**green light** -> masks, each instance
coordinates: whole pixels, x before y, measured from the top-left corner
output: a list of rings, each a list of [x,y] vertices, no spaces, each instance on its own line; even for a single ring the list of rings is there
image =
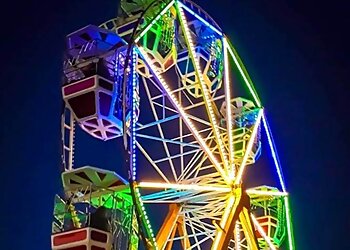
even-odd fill
[[[230,43],[228,39],[225,39],[227,42],[229,46],[228,45],[228,49],[233,59],[235,64],[239,71],[242,77],[254,99],[257,106],[257,107],[261,108],[262,107],[261,102],[256,91],[252,81],[243,63],[238,54],[231,43]]]
[[[284,200],[286,212],[287,232],[288,232],[288,242],[289,250],[295,250],[294,235],[293,236],[292,221],[291,211],[290,209],[288,197],[284,197]]]
[[[144,28],[140,34],[136,37],[135,42],[136,44],[140,39],[140,38],[148,32],[151,28],[160,18],[163,14],[171,8],[175,1],[173,0],[156,16],[145,28]]]

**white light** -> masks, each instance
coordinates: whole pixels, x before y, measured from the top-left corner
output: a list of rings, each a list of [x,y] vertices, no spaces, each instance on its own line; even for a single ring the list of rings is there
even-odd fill
[[[229,159],[230,165],[229,169],[227,169],[229,177],[233,180],[235,176],[234,154],[233,140],[232,135],[233,131],[232,127],[232,123],[231,102],[231,95],[229,73],[229,64],[228,60],[227,49],[228,45],[227,44],[226,37],[224,37],[223,40],[224,65],[224,73],[225,89],[226,111],[226,116],[227,130],[229,149]]]
[[[286,187],[283,178],[282,170],[280,165],[279,162],[274,143],[272,136],[272,134],[269,128],[267,120],[265,114],[264,114],[262,118],[264,127],[268,140],[268,141],[273,159],[275,164],[276,170],[278,174],[279,180],[281,186],[283,191],[286,192]]]
[[[275,246],[273,244],[270,239],[266,234],[263,229],[260,225],[257,220],[252,213],[251,216],[253,222],[255,226],[259,232],[262,237],[263,235],[264,240],[266,241],[269,246],[271,250],[277,250]]]
[[[140,40],[143,35],[149,31],[149,30],[156,22],[161,16],[165,14],[165,12],[169,10],[172,5],[174,4],[175,0],[172,0],[155,18],[149,25],[147,25],[145,29],[136,37],[135,42],[136,43]]]
[[[250,194],[254,195],[271,196],[288,196],[288,193],[286,192],[273,191],[269,191],[253,190],[255,189],[249,190],[250,189],[246,190],[246,192],[249,196]]]
[[[167,93],[170,101],[171,101],[181,116],[188,127],[191,131],[193,135],[204,150],[206,153],[209,159],[213,164],[217,170],[225,180],[226,179],[228,182],[226,174],[221,167],[219,162],[217,160],[214,155],[206,144],[204,140],[200,135],[198,131],[183,108],[177,100],[175,96],[171,91],[168,85],[161,75],[152,63],[146,52],[145,52],[143,48],[138,46],[138,49],[145,62],[152,72],[152,73]]]
[[[258,96],[257,95],[255,91],[253,85],[252,87],[239,62],[231,47],[232,46],[228,46],[228,49],[240,73],[243,78],[243,79],[251,93],[256,103],[259,108],[261,107],[261,103]]]
[[[204,102],[208,112],[209,112],[209,119],[210,119],[219,150],[221,158],[223,161],[224,166],[228,169],[228,161],[226,155],[226,151],[221,138],[213,108],[211,102],[211,97],[210,92],[206,83],[203,77],[203,73],[201,70],[199,62],[196,56],[196,53],[194,47],[194,43],[188,27],[187,21],[182,8],[178,7],[180,13],[181,21],[182,21],[181,25],[184,30],[185,39],[188,44],[188,51],[192,60],[194,63],[196,74],[199,79],[200,84],[202,89]],[[227,173],[223,173],[225,174],[221,176],[226,180],[226,183],[230,185],[233,181],[228,177]]]
[[[224,213],[220,222],[220,227],[221,229],[217,230],[217,233],[212,246],[211,249],[218,249],[218,246],[220,238],[222,237],[223,231],[222,229],[225,227],[233,206],[234,206],[235,200],[235,198],[232,194],[226,202],[226,206],[224,212]]]
[[[248,158],[253,146],[254,140],[254,139],[256,136],[258,130],[259,124],[260,126],[261,119],[263,115],[263,109],[260,109],[252,132],[250,136],[250,138],[241,164],[236,178],[235,180],[235,184],[239,184],[242,178],[246,165]]]
[[[239,250],[241,249],[240,244],[240,229],[238,221],[236,221],[235,226],[235,233],[236,231],[235,238],[235,247],[236,249],[234,250]]]
[[[180,2],[176,2],[181,6],[181,8],[187,9],[185,10],[189,12],[193,15],[199,20],[209,27],[220,36],[224,35],[223,34],[223,33],[208,22],[203,18],[193,11],[188,7],[184,4]]]
[[[140,182],[137,187],[144,188],[153,188],[168,189],[187,190],[206,191],[229,192],[230,192],[232,188],[226,187],[214,186],[191,184],[176,184],[166,183],[146,182]]]

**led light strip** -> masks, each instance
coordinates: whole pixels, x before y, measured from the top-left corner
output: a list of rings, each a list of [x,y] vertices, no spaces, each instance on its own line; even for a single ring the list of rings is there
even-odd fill
[[[236,221],[235,226],[235,250],[241,250],[240,241],[241,241],[240,236],[240,229],[238,221]]]
[[[276,170],[278,174],[280,184],[283,191],[286,192],[286,187],[284,181],[282,170],[279,160],[278,156],[274,142],[270,128],[265,113],[262,118],[265,130],[273,159],[275,164]],[[286,219],[288,234],[288,238],[289,250],[293,250],[295,249],[294,242],[293,232],[292,228],[291,215],[288,197],[284,197],[284,203],[286,210]]]
[[[210,28],[220,36],[224,35],[223,34],[221,31],[216,28],[203,18],[192,10],[187,6],[181,2],[179,1],[176,3],[178,3],[180,7],[186,9],[186,11],[187,11],[193,15],[199,20],[209,27]]]
[[[138,187],[143,188],[152,188],[169,189],[186,190],[205,191],[211,191],[224,192],[226,193],[231,191],[231,188],[227,187],[215,186],[206,186],[194,184],[180,184],[166,183],[146,182],[140,182],[139,184],[138,182]]]
[[[261,108],[262,106],[259,98],[256,92],[254,87],[251,82],[246,75],[239,62],[238,56],[236,56],[236,52],[235,54],[232,47],[231,49],[231,46],[234,47],[230,44],[228,44],[228,49],[235,63],[235,64],[239,71],[243,79],[251,93],[258,107]]]
[[[254,195],[271,196],[288,196],[288,193],[287,192],[271,191],[252,190],[248,190],[250,189],[246,190],[246,193],[249,195]]]
[[[253,214],[251,214],[251,217],[253,222],[255,226],[259,232],[262,237],[263,235],[264,240],[266,241],[269,246],[271,250],[277,250],[275,246],[273,244],[270,239],[266,234]]]
[[[203,72],[201,71],[199,62],[196,56],[194,43],[192,39],[188,25],[183,9],[177,5],[176,6],[178,11],[180,15],[180,22],[184,32],[184,36],[188,47],[188,51],[193,62],[195,71],[200,83],[206,108],[209,114],[208,115],[212,125],[214,134],[219,150],[221,158],[223,161],[224,166],[228,169],[228,161],[226,157],[225,151],[226,151],[221,138],[213,108],[211,102],[211,96],[208,87],[205,82],[203,76]],[[229,179],[229,182],[226,184],[231,184],[232,180]]]
[[[224,72],[225,90],[226,112],[227,134],[228,134],[229,154],[229,161],[230,165],[228,169],[227,170],[229,178],[233,181],[235,177],[236,171],[235,172],[234,157],[234,151],[232,133],[233,133],[232,124],[231,102],[231,92],[230,87],[229,70],[229,66],[227,50],[228,45],[227,44],[226,37],[224,37],[222,41],[223,41],[224,64]]]
[[[136,109],[137,99],[135,95],[137,93],[136,88],[137,82],[136,63],[137,61],[135,47],[132,50],[132,72],[129,74],[132,75],[132,92],[130,93],[132,102],[132,111],[130,119],[131,123],[131,134],[130,138],[132,143],[130,143],[131,147],[130,151],[131,151],[130,157],[132,180],[135,181],[136,179],[137,168],[136,167]],[[142,202],[140,193],[138,188],[136,186],[135,191],[136,200],[138,200],[139,208],[141,214],[143,218],[142,221],[146,226],[147,234],[151,236],[151,241],[156,250],[157,248],[156,241],[150,222]]]
[[[261,119],[263,115],[263,109],[260,109],[251,135],[245,153],[241,164],[237,175],[235,180],[235,184],[239,184],[242,178],[246,165],[248,158],[253,146],[254,139],[257,133],[259,125],[260,125]]]
[[[131,125],[131,157],[130,161],[132,165],[131,170],[132,176],[132,180],[135,181],[136,179],[136,151],[136,104],[137,100],[135,96],[136,90],[137,79],[136,68],[136,61],[137,63],[135,49],[133,49],[132,52],[133,53],[132,58],[132,78],[133,76],[132,83],[132,91],[131,95],[132,99],[132,108]]]
[[[227,222],[228,218],[235,203],[236,198],[235,197],[234,195],[231,195],[228,199],[226,203],[228,205],[226,205],[224,213],[220,222],[220,228],[217,228],[217,233],[214,239],[213,243],[211,247],[212,250],[217,249],[218,249],[218,245],[221,238],[222,236],[223,238],[223,230]],[[225,232],[228,233],[230,232]]]
[[[151,28],[160,18],[163,15],[172,7],[175,1],[176,0],[171,0],[166,7],[151,21],[145,28],[135,39],[135,43],[137,43],[142,37],[144,35],[148,32]]]
[[[146,225],[146,229],[149,234],[151,237],[152,243],[156,250],[158,250],[159,249],[156,242],[156,238],[155,238],[153,230],[151,226],[151,224],[148,217],[143,203],[141,197],[141,195],[138,188],[136,186],[135,190],[135,194],[137,199],[138,199],[138,203],[142,214],[143,220]]]
[[[282,170],[280,164],[276,150],[276,149],[272,135],[271,131],[268,124],[265,114],[264,114],[262,118],[265,131],[266,135],[267,135],[268,141],[273,159],[275,164],[276,170],[278,174],[280,184],[283,191],[286,192],[286,187],[284,181]]]
[[[161,85],[164,89],[169,99],[177,110],[200,145],[203,148],[207,155],[210,160],[221,175],[227,182],[227,178],[226,174],[220,166],[220,164],[217,160],[212,152],[203,139],[186,113],[183,108],[178,101],[173,93],[169,93],[172,91],[164,79],[155,67],[151,62],[151,61],[147,54],[142,47],[138,47],[139,52],[146,64],[152,72],[156,79]]]
[[[294,239],[292,227],[291,217],[291,213],[289,203],[288,197],[284,197],[284,202],[286,210],[286,219],[288,234],[288,236],[289,250],[294,250],[295,248],[294,243]]]

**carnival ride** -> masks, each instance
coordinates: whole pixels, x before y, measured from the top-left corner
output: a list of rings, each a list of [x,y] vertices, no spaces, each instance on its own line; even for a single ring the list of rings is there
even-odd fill
[[[276,149],[263,106],[249,76],[236,51],[217,23],[201,8],[189,0],[167,0],[161,1],[139,0],[130,1],[122,0],[118,17],[98,26],[90,25],[68,35],[62,91],[65,107],[62,116],[62,179],[65,195],[56,195],[52,232],[52,250],[168,249],[294,249],[292,223],[287,191]],[[128,168],[128,177],[124,178],[112,171],[89,166],[75,167],[74,162],[76,124],[91,136],[104,141],[116,139],[125,146],[126,162],[118,167]],[[278,177],[278,187],[264,184],[249,187],[248,168],[251,173],[260,168],[259,159],[270,151],[272,158],[266,164]]]

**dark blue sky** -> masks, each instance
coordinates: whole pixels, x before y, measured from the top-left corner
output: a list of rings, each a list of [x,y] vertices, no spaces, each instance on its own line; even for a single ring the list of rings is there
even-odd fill
[[[236,46],[254,82],[270,118],[270,124],[274,133],[292,200],[297,249],[348,249],[350,244],[347,238],[350,225],[348,199],[349,183],[348,145],[349,139],[347,122],[349,97],[348,76],[349,69],[348,56],[349,8],[342,2],[268,0],[234,1],[223,0],[197,2],[220,24]],[[65,35],[88,24],[98,24],[115,16],[118,1],[74,0],[68,1],[13,1],[2,7],[1,34],[0,104],[1,110],[0,144],[1,182],[0,249],[9,250],[49,250],[52,205],[55,192],[60,190],[59,168],[60,154],[60,114],[61,102],[60,89],[61,67]]]

